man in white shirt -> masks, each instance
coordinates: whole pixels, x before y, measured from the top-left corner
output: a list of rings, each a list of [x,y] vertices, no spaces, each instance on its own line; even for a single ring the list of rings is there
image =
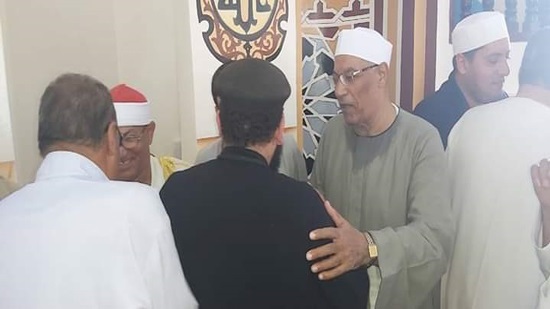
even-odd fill
[[[548,288],[544,289],[550,269],[550,248],[540,239],[541,224],[546,212],[541,213],[540,205],[532,186],[529,171],[532,164],[550,156],[550,44],[550,28],[532,35],[525,50],[519,76],[519,91],[516,97],[505,99],[496,104],[490,104],[472,108],[459,120],[451,132],[447,152],[449,169],[451,177],[452,207],[457,223],[456,240],[448,272],[444,307],[449,309],[500,308],[550,308],[548,301]]]
[[[90,77],[76,74],[66,74],[59,77],[46,88],[40,102],[38,139],[40,152],[44,159],[37,173],[36,180],[0,202],[0,308],[196,308],[197,304],[184,278],[175,247],[169,221],[156,190],[138,183],[109,181],[118,171],[120,134],[117,126],[115,112],[108,89],[100,82]]]

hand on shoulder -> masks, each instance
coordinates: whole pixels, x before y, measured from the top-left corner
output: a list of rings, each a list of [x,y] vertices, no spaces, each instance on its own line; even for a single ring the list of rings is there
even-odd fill
[[[317,273],[320,280],[329,280],[337,277],[351,270],[357,269],[362,266],[371,264],[371,258],[368,252],[368,243],[364,234],[357,230],[347,221],[332,207],[328,201],[325,201],[325,208],[337,227],[328,227],[315,230],[310,233],[310,240],[319,240],[326,239],[332,242],[313,249],[307,252],[306,257],[308,261],[317,261],[311,268],[312,272]]]
[[[539,164],[532,165],[531,170],[531,176],[536,194],[539,200],[543,212],[547,212],[550,211],[550,163],[548,159],[544,159],[539,162]]]

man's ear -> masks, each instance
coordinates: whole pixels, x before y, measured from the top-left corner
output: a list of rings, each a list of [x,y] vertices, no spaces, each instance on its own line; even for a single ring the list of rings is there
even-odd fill
[[[216,123],[218,131],[219,136],[223,135],[222,134],[221,126],[220,113],[219,108],[217,108],[215,109],[216,113]]]
[[[285,126],[284,114],[275,132],[274,138],[276,145],[282,145],[283,143]]]
[[[149,141],[149,146],[151,145],[154,137],[154,133],[156,128],[156,125],[154,121],[152,121],[148,124],[148,128],[146,129],[147,133],[147,137]]]
[[[377,67],[377,71],[379,84],[381,87],[385,87],[388,82],[389,72],[389,67],[386,63],[382,63]]]
[[[120,134],[119,129],[116,122],[115,123],[114,121],[109,124],[106,135],[106,143],[108,155],[112,155],[116,154],[117,158],[119,156],[120,138]]]
[[[457,54],[455,57],[456,70],[461,74],[466,74],[468,70],[469,60],[463,55],[465,54]]]
[[[107,130],[105,140],[106,140],[102,150],[106,152],[102,159],[105,164],[103,168],[102,168],[106,175],[110,179],[116,179],[119,173],[120,151],[120,141],[121,135],[117,123],[114,121],[109,124]]]

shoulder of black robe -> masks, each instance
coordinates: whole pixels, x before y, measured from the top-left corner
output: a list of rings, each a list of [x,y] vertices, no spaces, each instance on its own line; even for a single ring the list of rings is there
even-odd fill
[[[416,115],[424,119],[437,128],[444,146],[446,149],[448,136],[452,128],[460,118],[468,109],[468,105],[465,98],[457,84],[453,72],[449,77],[434,94],[426,98],[418,104],[413,112]]]

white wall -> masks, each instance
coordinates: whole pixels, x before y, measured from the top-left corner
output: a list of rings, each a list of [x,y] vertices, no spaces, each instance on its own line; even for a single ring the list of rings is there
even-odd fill
[[[203,119],[197,124],[196,115],[210,115],[213,111],[209,88],[211,71],[205,75],[199,69],[204,66],[205,54],[192,52],[192,44],[205,44],[201,41],[193,41],[192,37],[197,35],[190,26],[196,19],[197,13],[185,0],[0,0],[0,20],[2,24],[8,91],[14,142],[17,180],[22,183],[31,182],[41,160],[37,148],[38,109],[40,96],[49,82],[61,73],[76,72],[92,75],[110,87],[119,83],[127,83],[142,91],[152,103],[153,116],[157,125],[152,151],[159,155],[174,155],[190,162],[194,161],[197,149],[198,127],[215,128],[214,118]],[[288,26],[285,43],[287,47],[275,62],[281,66],[286,65],[291,84],[296,85],[296,47],[295,26]],[[287,124],[296,125],[296,91],[287,104]],[[295,23],[295,2],[289,0],[290,25]],[[201,91],[202,97],[196,95],[197,91]],[[3,81],[0,76],[0,92]]]
[[[182,159],[188,162],[194,162],[197,150],[195,109],[197,108],[194,99],[195,79],[191,68],[193,64],[191,45],[191,30],[189,29],[187,21],[196,13],[189,11],[189,7],[185,1],[174,0],[174,11],[181,12],[176,19],[176,41],[178,53],[177,61],[178,77],[178,86],[180,113],[179,118],[180,128]]]
[[[211,53],[204,42],[202,33],[208,30],[208,23],[204,20],[200,25],[198,22],[196,1],[189,1],[188,4],[190,16],[186,27],[190,30],[191,35],[190,40],[193,61],[192,70],[194,78],[194,95],[197,139],[219,136],[216,124],[214,107],[211,95],[211,77],[215,70],[222,64]],[[297,92],[300,91],[297,87],[296,76],[296,52],[297,48],[296,43],[296,1],[288,1],[288,23],[283,23],[282,26],[287,31],[282,50],[278,56],[272,63],[279,67],[285,74],[292,88],[291,95],[285,104],[284,114],[286,127],[293,127],[297,125]]]
[[[436,77],[436,90],[445,81],[452,70],[452,58],[453,56],[452,47],[449,43],[449,29],[450,25],[449,20],[449,16],[450,0],[438,0],[437,44]],[[514,95],[517,93],[518,85],[518,74],[526,43],[512,43],[509,63],[510,69],[510,74],[506,79],[504,87],[505,91],[510,95]]]
[[[99,79],[109,87],[122,82],[129,84],[144,92],[152,104],[153,116],[157,125],[152,151],[160,155],[174,155],[190,162],[194,161],[197,148],[195,129],[193,92],[193,76],[190,70],[192,60],[190,56],[188,25],[189,13],[187,3],[175,0],[0,0],[0,7],[7,67],[8,92],[2,90],[2,79],[0,75],[0,95],[9,94],[15,151],[17,180],[22,183],[32,181],[40,160],[37,147],[37,128],[39,99],[47,84],[59,74],[70,71],[89,74]]]
[[[194,130],[194,119],[192,112],[184,112],[180,120],[180,100],[187,102],[192,102],[192,95],[185,95],[187,88],[191,89],[192,84],[184,83],[181,87],[179,77],[182,62],[178,57],[185,57],[184,52],[185,47],[178,45],[178,37],[184,36],[187,29],[178,28],[177,19],[186,19],[186,12],[176,8],[175,0],[114,0],[114,16],[117,52],[118,66],[118,82],[131,85],[143,92],[151,103],[153,115],[156,125],[156,130],[151,152],[161,155],[173,155],[179,157],[183,156],[186,161],[192,162],[195,156],[196,146],[196,138],[185,138],[182,143],[180,122],[187,131]],[[180,98],[180,86],[185,94]],[[187,104],[182,108],[189,109]],[[185,146],[182,152],[182,144]]]
[[[0,0],[0,8],[6,65],[6,73],[13,131],[16,162],[16,170],[18,181],[24,183],[32,180],[40,159],[37,147],[37,127],[39,99],[46,86],[53,78],[62,73],[71,71],[89,74],[108,84],[113,84],[117,79],[117,63],[116,54],[112,52],[116,48],[113,19],[113,1],[79,0]]]
[[[6,162],[13,161],[15,158],[13,143],[12,125],[11,123],[10,110],[8,98],[5,70],[5,66],[1,30],[0,33],[0,162]]]

